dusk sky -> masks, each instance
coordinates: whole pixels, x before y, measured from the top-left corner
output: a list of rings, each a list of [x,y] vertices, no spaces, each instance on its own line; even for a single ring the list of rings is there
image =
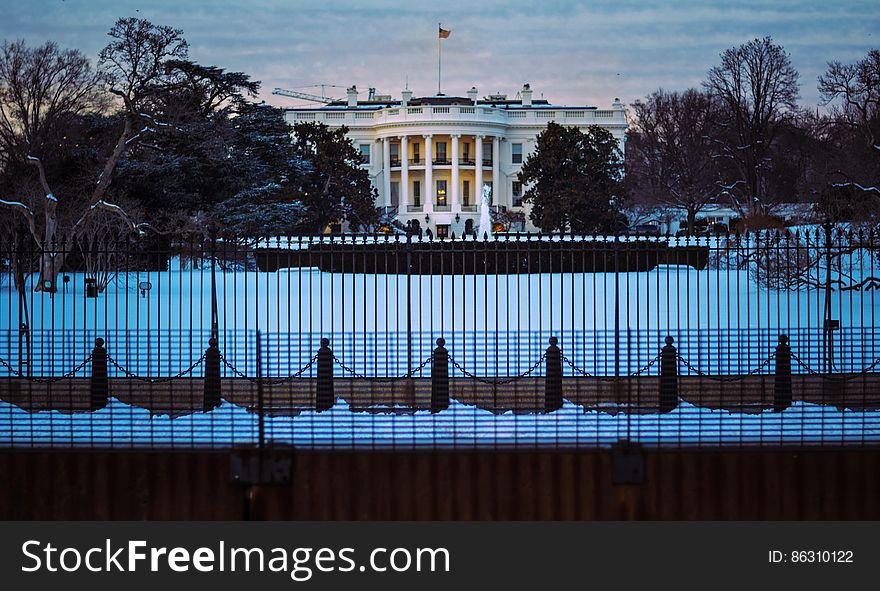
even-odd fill
[[[51,38],[66,47],[78,47],[93,58],[106,42],[106,32],[118,16],[136,16],[183,29],[190,46],[190,57],[198,62],[246,72],[263,84],[263,100],[281,106],[298,103],[269,93],[274,86],[321,93],[313,84],[357,85],[360,91],[374,85],[380,93],[398,96],[407,79],[416,96],[437,92],[437,22],[453,32],[443,43],[443,93],[462,95],[474,84],[482,95],[497,92],[513,94],[528,81],[536,94],[559,104],[608,106],[616,95],[628,103],[658,88],[681,89],[699,84],[724,49],[767,34],[786,47],[801,75],[801,103],[812,106],[817,103],[816,80],[829,60],[853,61],[880,44],[880,14],[875,0],[844,0],[839,2],[791,0],[735,2],[727,0],[683,1],[617,0],[598,2],[545,1],[532,3],[491,0],[447,0],[442,2],[322,0],[318,1],[251,0],[204,2],[180,0],[0,0],[0,39],[23,38],[34,45]],[[327,88],[328,94],[344,96],[344,88]]]

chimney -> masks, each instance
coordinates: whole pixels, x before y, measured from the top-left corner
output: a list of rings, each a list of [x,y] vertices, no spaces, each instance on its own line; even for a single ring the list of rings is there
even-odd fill
[[[527,82],[526,84],[524,84],[520,93],[521,97],[521,102],[522,106],[526,107],[530,107],[532,104],[532,89],[531,91],[530,86]]]
[[[355,84],[347,89],[348,107],[357,107],[357,96],[358,92]]]
[[[402,99],[401,106],[406,107],[408,103],[412,98],[413,91],[407,88],[402,91]]]
[[[469,99],[472,103],[476,104],[477,100],[478,92],[477,88],[473,85],[467,92],[468,97]]]

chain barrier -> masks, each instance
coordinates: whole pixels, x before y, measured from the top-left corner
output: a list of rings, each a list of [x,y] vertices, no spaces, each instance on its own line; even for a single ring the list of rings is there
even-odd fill
[[[568,357],[563,354],[562,359],[570,366],[572,370],[582,376],[598,379],[600,381],[612,382],[623,377],[637,377],[650,369],[660,358],[659,354],[656,356],[644,366],[636,371],[631,373],[626,376],[600,376],[586,371],[575,365]]]
[[[450,356],[449,360],[455,368],[467,377],[482,383],[495,386],[508,384],[528,376],[534,372],[546,359],[546,353],[544,353],[535,364],[534,364],[527,370],[519,375],[506,378],[493,380],[481,377],[471,373],[464,369],[455,359]]]
[[[225,366],[238,377],[248,380],[252,382],[256,382],[261,379],[263,384],[268,385],[276,385],[291,381],[300,377],[316,362],[318,356],[316,353],[307,363],[296,372],[288,376],[274,379],[270,378],[262,378],[250,377],[239,370],[227,359],[225,355],[221,355],[221,359]]]
[[[357,372],[343,363],[339,358],[334,355],[333,358],[334,362],[344,371],[358,379],[367,379],[379,383],[390,383],[411,377],[414,373],[420,373],[431,361],[434,355],[430,355],[423,361],[411,372],[404,374],[400,377],[382,378],[371,378]]]
[[[880,362],[880,357],[876,358],[873,362],[861,371],[844,375],[830,374],[817,371],[812,368],[796,354],[792,351],[791,355],[792,359],[798,363],[808,374],[820,376],[824,379],[838,381],[849,381],[866,375],[873,372]]]
[[[123,373],[127,377],[140,381],[153,384],[160,383],[164,383],[185,376],[191,372],[205,360],[207,354],[204,354],[187,368],[172,376],[168,376],[153,378],[140,376],[129,370],[116,361],[112,356],[108,354],[107,359],[115,368]]]
[[[744,374],[729,376],[718,376],[712,375],[691,364],[688,360],[680,355],[676,355],[677,359],[691,372],[708,379],[712,381],[723,382],[731,382],[740,381],[759,373],[777,356],[774,351],[771,355],[755,368]]]
[[[36,377],[28,376],[18,371],[4,359],[0,358],[0,364],[7,368],[9,372],[16,376],[35,383],[52,383],[69,378],[76,374],[92,361],[92,353],[85,360],[71,370],[60,376],[46,377]]]

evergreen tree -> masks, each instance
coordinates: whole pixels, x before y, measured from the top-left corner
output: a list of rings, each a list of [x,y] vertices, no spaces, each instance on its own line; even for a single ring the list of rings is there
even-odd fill
[[[375,205],[377,194],[369,179],[368,172],[360,166],[360,155],[354,145],[347,137],[348,130],[345,126],[332,130],[322,123],[299,123],[294,126],[293,157],[299,171],[303,173],[300,179],[297,193],[306,210],[305,230],[319,234],[331,223],[347,221],[354,230],[365,230],[376,224],[379,218],[379,211]]]
[[[551,122],[538,137],[536,149],[523,164],[518,180],[528,187],[523,196],[524,201],[532,203],[531,221],[545,232],[604,233],[619,231],[625,227],[626,221],[620,210],[622,200],[623,156],[617,141],[610,132],[598,126],[590,126],[584,132],[576,127],[567,127]]]

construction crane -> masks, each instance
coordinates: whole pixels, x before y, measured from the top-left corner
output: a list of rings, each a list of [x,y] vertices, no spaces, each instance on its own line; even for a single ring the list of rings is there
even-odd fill
[[[272,92],[273,95],[285,96],[291,98],[299,99],[311,102],[317,102],[327,104],[340,100],[322,95],[318,95],[279,88],[274,88]],[[338,87],[335,85],[321,85],[322,93],[325,86]]]

